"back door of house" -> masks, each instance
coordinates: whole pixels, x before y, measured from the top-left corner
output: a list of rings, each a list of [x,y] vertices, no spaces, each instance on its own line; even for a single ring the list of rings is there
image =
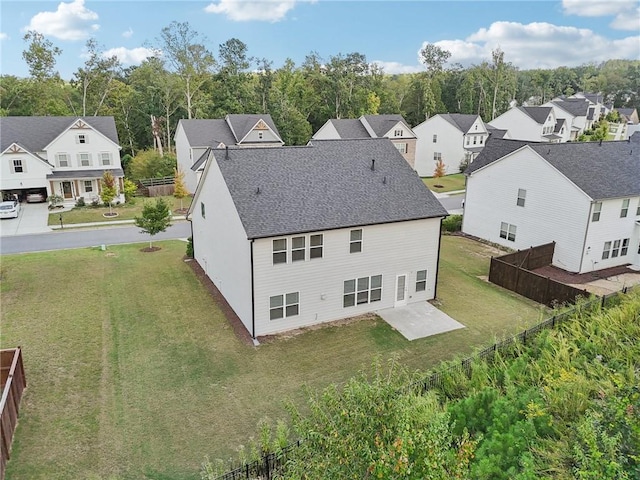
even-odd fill
[[[395,298],[394,307],[403,306],[407,304],[407,274],[400,274],[402,275],[397,275],[396,280]]]

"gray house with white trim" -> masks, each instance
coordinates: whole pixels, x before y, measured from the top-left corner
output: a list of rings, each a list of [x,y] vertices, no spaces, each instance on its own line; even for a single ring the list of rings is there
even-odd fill
[[[176,146],[177,163],[185,175],[185,183],[189,192],[194,192],[201,174],[203,170],[208,148],[223,148],[227,146],[256,147],[267,147],[282,146],[284,143],[280,136],[278,130],[269,114],[229,114],[223,119],[181,119],[178,124],[174,138]]]
[[[462,229],[464,233],[515,249],[521,249],[556,241],[553,265],[570,272],[582,273],[629,264],[640,266],[640,132],[627,141],[548,143],[537,143],[489,138],[483,151],[467,170],[466,195]]]
[[[271,148],[239,148],[211,149],[188,215],[192,223],[194,254],[196,260],[224,297],[253,337],[261,336],[354,316],[386,308],[434,299],[436,291],[441,221],[447,212],[387,138],[361,140],[312,140],[308,146]]]

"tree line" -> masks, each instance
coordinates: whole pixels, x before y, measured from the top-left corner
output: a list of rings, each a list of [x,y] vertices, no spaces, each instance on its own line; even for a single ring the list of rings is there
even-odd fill
[[[269,112],[287,145],[303,145],[329,118],[356,118],[365,114],[400,113],[412,127],[437,113],[479,114],[487,123],[508,109],[511,102],[541,104],[557,96],[583,92],[599,92],[615,107],[640,107],[640,61],[616,60],[570,68],[520,70],[508,61],[505,52],[495,49],[491,59],[463,69],[461,65],[444,66],[451,54],[430,43],[419,53],[425,71],[411,74],[389,74],[358,52],[340,53],[325,58],[311,51],[299,66],[289,58],[277,69],[269,59],[250,56],[248,46],[236,37],[219,44],[216,53],[211,49],[209,40],[185,22],[174,22],[162,29],[152,48],[157,53],[139,65],[125,68],[116,56],[109,57],[93,37],[86,42],[86,59],[69,80],[62,79],[56,70],[56,59],[63,52],[39,32],[29,31],[24,36],[25,47],[22,56],[28,67],[29,78],[0,75],[0,115],[84,115],[111,115],[115,118],[123,153],[135,155],[138,151],[153,148],[170,153],[173,149],[173,137],[178,121],[185,118],[222,118],[227,114]]]

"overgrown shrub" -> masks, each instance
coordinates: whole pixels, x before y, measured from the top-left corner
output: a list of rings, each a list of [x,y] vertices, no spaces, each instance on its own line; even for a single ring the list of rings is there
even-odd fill
[[[461,231],[462,221],[462,215],[452,215],[445,218],[442,222],[442,230],[449,232],[456,232]]]
[[[194,258],[193,242],[193,238],[190,236],[187,241],[186,256],[189,258]]]

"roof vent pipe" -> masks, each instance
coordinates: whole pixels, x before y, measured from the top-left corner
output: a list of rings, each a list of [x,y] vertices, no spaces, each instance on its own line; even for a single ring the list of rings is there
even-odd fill
[[[386,176],[384,176],[383,180],[383,184],[385,184],[386,186],[387,181],[386,180]]]
[[[371,164],[371,169],[372,171],[375,170],[375,159],[372,159]]]
[[[229,147],[227,146],[225,146],[225,159],[228,160],[229,158]]]

